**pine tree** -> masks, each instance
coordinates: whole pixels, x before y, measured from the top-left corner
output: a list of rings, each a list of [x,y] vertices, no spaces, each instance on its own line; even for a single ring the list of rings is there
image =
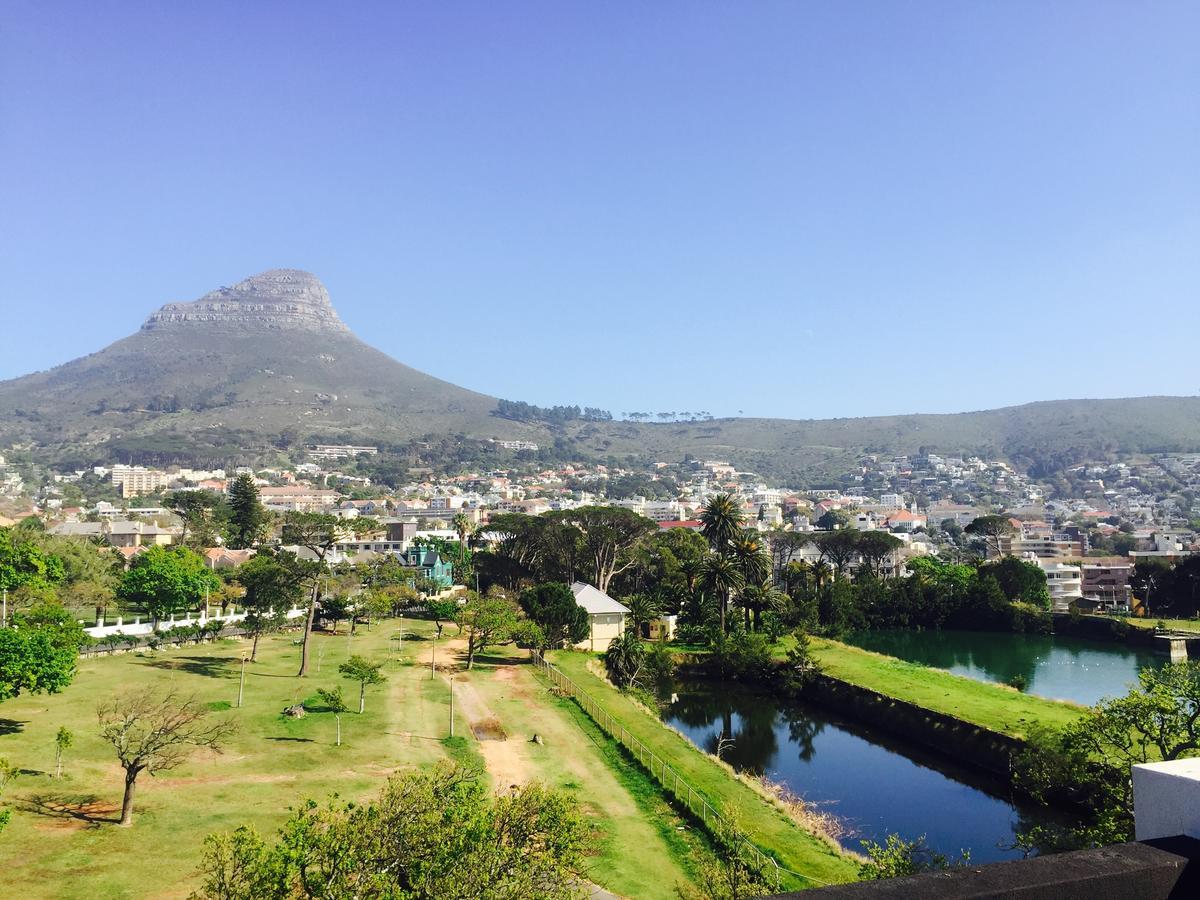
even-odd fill
[[[230,517],[229,522],[229,546],[234,549],[243,549],[251,547],[263,537],[270,515],[260,502],[258,489],[251,474],[245,473],[237,476],[230,489],[229,496]]]

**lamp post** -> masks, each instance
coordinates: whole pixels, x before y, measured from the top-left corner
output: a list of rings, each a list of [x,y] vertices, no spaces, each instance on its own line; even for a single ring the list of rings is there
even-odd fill
[[[244,683],[245,675],[245,669],[247,658],[243,653],[241,660],[241,668],[237,703],[237,707],[241,708],[243,704]]]
[[[452,672],[449,678],[450,692],[450,716],[449,735],[452,739],[455,735],[454,730],[454,676]]]

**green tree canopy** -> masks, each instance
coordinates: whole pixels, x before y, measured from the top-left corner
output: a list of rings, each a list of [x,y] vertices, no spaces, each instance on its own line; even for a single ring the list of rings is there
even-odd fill
[[[254,546],[265,537],[271,520],[271,515],[260,502],[260,494],[253,476],[247,472],[237,476],[230,486],[228,502],[229,508],[229,517],[226,530],[229,546],[234,549],[244,549]]]
[[[140,606],[155,622],[174,614],[196,607],[207,592],[220,588],[220,579],[206,568],[203,558],[186,547],[169,548],[155,545],[135,558],[121,580],[116,594],[126,602]]]
[[[589,618],[587,612],[577,604],[570,587],[560,581],[541,584],[523,591],[519,597],[519,603],[526,616],[540,627],[543,642],[542,649],[570,646],[586,639],[589,632]]]
[[[209,835],[201,868],[203,883],[196,896],[210,900],[288,900],[295,897],[385,897],[424,900],[467,898],[491,900],[525,897],[565,900],[579,895],[591,841],[589,829],[573,798],[533,783],[493,796],[474,771],[442,763],[435,768],[395,775],[374,802],[320,805],[311,800],[293,813],[272,845],[247,826],[229,834]]]
[[[23,691],[31,693],[56,693],[69,685],[76,673],[79,649],[88,641],[79,623],[61,605],[39,605],[28,611],[14,614],[9,627],[0,628],[0,700],[16,697]]]

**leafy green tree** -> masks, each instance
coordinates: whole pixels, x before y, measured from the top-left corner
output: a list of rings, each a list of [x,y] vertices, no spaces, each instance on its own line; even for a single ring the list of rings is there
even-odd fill
[[[1141,670],[1137,684],[1125,696],[1102,700],[1071,725],[1056,733],[1039,735],[1013,767],[1020,788],[1043,802],[1065,797],[1089,812],[1088,817],[1065,836],[1046,829],[1034,830],[1029,843],[1058,849],[1119,843],[1133,838],[1133,795],[1130,769],[1135,764],[1200,756],[1200,660]]]
[[[583,559],[590,565],[593,584],[602,592],[606,592],[612,578],[628,569],[636,563],[636,549],[651,535],[657,533],[658,527],[655,522],[629,510],[617,507],[588,506],[546,514],[545,518],[552,522],[567,526],[579,533]]]
[[[116,595],[126,602],[140,606],[151,616],[155,630],[161,619],[197,606],[207,591],[219,589],[221,583],[218,577],[206,568],[203,558],[186,547],[170,548],[155,545],[135,558],[121,580]]]
[[[714,820],[711,835],[711,854],[697,852],[694,859],[698,875],[696,889],[682,892],[682,896],[694,900],[744,900],[766,896],[779,886],[772,883],[759,860],[749,852],[745,835],[741,831],[739,818],[735,808],[727,805],[721,817]]]
[[[447,622],[455,621],[459,612],[459,605],[454,599],[442,599],[440,600],[432,600],[425,603],[426,611],[435,624],[437,639],[441,639],[444,626]]]
[[[906,876],[928,871],[941,871],[951,867],[951,861],[944,855],[936,852],[929,848],[923,835],[912,841],[907,841],[897,834],[893,833],[887,836],[885,845],[867,840],[861,842],[868,859],[859,866],[859,876],[864,880],[878,880]],[[966,865],[970,857],[965,853],[959,865]]]
[[[101,737],[114,747],[119,762],[125,773],[121,820],[121,826],[132,826],[136,781],[143,771],[152,775],[180,766],[198,747],[220,752],[225,742],[235,731],[235,724],[227,719],[206,722],[207,708],[193,697],[183,697],[170,688],[163,693],[151,686],[122,694],[101,703],[97,709]]]
[[[13,615],[10,627],[0,628],[0,701],[16,697],[23,691],[30,693],[57,693],[71,683],[76,673],[79,650],[86,642],[87,638],[78,622],[60,605],[42,605]]]
[[[228,545],[234,549],[246,549],[254,546],[265,537],[271,520],[271,515],[260,502],[260,494],[253,476],[248,473],[237,475],[230,487],[228,500],[229,510],[229,518],[227,528]]]
[[[358,712],[363,714],[365,707],[365,692],[367,687],[382,684],[386,679],[381,671],[383,663],[373,663],[361,655],[352,655],[347,661],[339,665],[339,672],[345,677],[359,683],[360,689],[360,703]]]
[[[216,530],[213,520],[213,513],[219,502],[217,495],[207,490],[185,490],[167,493],[162,505],[177,514],[182,521],[181,544],[202,550],[215,544]]]
[[[317,570],[315,562],[301,559],[289,551],[274,552],[263,550],[239,567],[235,576],[246,592],[242,600],[246,615],[242,626],[252,637],[251,662],[255,661],[259,640],[263,635],[281,629],[287,623],[286,612],[302,602],[305,585]]]
[[[873,576],[879,575],[884,562],[892,557],[898,549],[903,546],[903,542],[893,535],[883,531],[872,530],[863,532],[857,536],[856,550],[862,562],[862,569],[865,574]]]
[[[7,786],[15,780],[19,775],[19,768],[9,763],[8,759],[0,758],[0,795],[2,795]],[[0,812],[0,833],[1,835],[11,819],[12,810],[5,809]]]
[[[346,713],[349,709],[340,686],[330,689],[318,689],[317,693],[329,712],[334,713],[336,725],[336,735],[335,742],[336,746],[341,746],[341,715]]]
[[[1006,598],[1013,600],[1020,600],[1048,610],[1051,604],[1045,571],[1038,565],[1011,556],[1007,556],[981,567],[981,571],[989,573],[995,578]]]
[[[543,644],[539,649],[556,648],[573,645],[587,638],[590,624],[587,612],[578,605],[569,586],[560,582],[551,582],[538,585],[522,592],[518,601],[527,618],[540,627]]]
[[[459,624],[467,639],[467,668],[471,669],[477,655],[489,647],[511,643],[519,623],[518,608],[510,601],[502,597],[485,596],[469,593],[467,602],[459,610]]]
[[[850,515],[845,510],[839,509],[830,509],[821,515],[814,523],[816,527],[825,531],[843,530],[849,527],[851,523]]]
[[[0,528],[0,590],[6,593],[22,588],[44,589],[59,584],[65,577],[65,570],[61,559],[55,555],[44,552],[30,536],[30,532],[9,528]]]
[[[999,557],[1003,555],[1001,551],[1003,539],[1011,536],[1015,533],[1015,529],[1008,517],[1000,515],[989,515],[976,518],[964,528],[965,533],[982,541],[992,557]]]
[[[493,796],[474,771],[442,763],[435,768],[393,775],[376,801],[321,806],[311,800],[292,813],[272,845],[248,827],[207,837],[199,900],[289,900],[296,897],[385,897],[427,900],[539,898],[558,900],[577,897],[587,880],[586,865],[594,840],[574,798],[533,783]]]
[[[73,743],[73,733],[64,726],[60,726],[56,734],[55,741],[55,778],[61,778],[63,770],[63,762],[66,751],[70,749]]]
[[[308,606],[301,643],[301,659],[297,677],[302,677],[306,674],[309,660],[309,643],[316,612],[320,578],[326,567],[325,559],[341,536],[348,533],[367,533],[379,527],[375,520],[366,518],[342,519],[334,515],[318,513],[288,512],[285,517],[282,533],[282,540],[285,545],[295,545],[309,551],[317,564],[309,576],[309,595]]]
[[[851,528],[817,534],[813,536],[813,542],[820,552],[822,559],[828,562],[839,576],[844,574],[851,563],[858,554],[859,544],[861,533]]]

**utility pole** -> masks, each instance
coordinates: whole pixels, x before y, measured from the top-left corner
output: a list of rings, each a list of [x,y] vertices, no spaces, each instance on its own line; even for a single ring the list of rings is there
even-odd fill
[[[403,613],[401,610],[399,618],[399,634],[398,649],[402,654],[403,644],[404,623],[403,620]]]
[[[454,676],[452,672],[449,679],[450,691],[450,719],[449,734],[451,738],[455,737],[454,733]]]
[[[436,679],[436,636],[431,643],[431,680]]]
[[[241,667],[237,705],[238,708],[241,708],[243,703],[244,681],[245,677],[245,669],[247,658],[244,654],[241,659]]]

